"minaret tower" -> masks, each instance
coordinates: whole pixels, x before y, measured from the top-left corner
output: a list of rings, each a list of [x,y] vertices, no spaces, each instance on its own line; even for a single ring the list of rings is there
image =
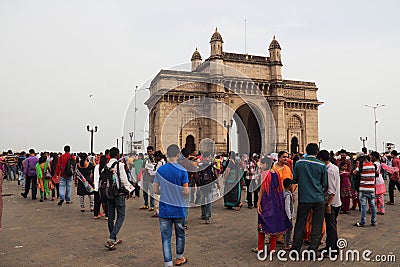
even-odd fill
[[[215,58],[221,58],[223,49],[222,47],[223,43],[223,41],[222,37],[216,27],[215,31],[212,36],[210,41],[211,49],[210,59]]]
[[[273,80],[282,80],[282,65],[283,67],[281,60],[281,48],[279,42],[275,39],[275,35],[272,41],[269,46],[269,50],[271,65],[271,76]]]
[[[197,49],[196,47],[196,49],[192,55],[191,60],[192,64],[191,71],[196,71],[198,67],[202,64],[202,58],[200,54]]]

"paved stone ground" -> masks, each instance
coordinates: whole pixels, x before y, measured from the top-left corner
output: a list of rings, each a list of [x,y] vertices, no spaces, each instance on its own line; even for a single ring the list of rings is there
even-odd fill
[[[142,199],[131,199],[127,201],[126,218],[119,236],[124,241],[113,251],[108,251],[103,245],[108,236],[107,225],[105,219],[93,220],[90,212],[81,213],[77,196],[73,194],[73,204],[69,205],[57,206],[57,202],[47,201],[43,203],[29,199],[24,199],[20,196],[21,188],[14,182],[5,181],[3,194],[13,194],[4,198],[3,228],[0,232],[0,266],[163,266],[163,262],[158,219],[150,218],[152,213],[138,209],[143,203]],[[257,237],[256,227],[257,223],[256,210],[244,208],[239,212],[223,209],[223,202],[219,200],[213,204],[212,225],[205,225],[200,218],[200,208],[190,209],[185,254],[190,261],[185,266],[292,266],[300,264],[293,262],[266,261],[262,262],[258,260],[256,254],[251,252],[251,248],[256,247]],[[359,220],[360,212],[356,211],[349,215],[339,215],[339,235],[348,241],[348,249],[371,250],[376,255],[393,253],[397,259],[396,263],[334,262],[327,260],[320,262],[302,262],[301,266],[334,266],[338,265],[351,266],[399,266],[400,258],[400,251],[398,247],[400,243],[400,205],[386,206],[386,215],[378,217],[378,227],[355,228],[351,224]]]

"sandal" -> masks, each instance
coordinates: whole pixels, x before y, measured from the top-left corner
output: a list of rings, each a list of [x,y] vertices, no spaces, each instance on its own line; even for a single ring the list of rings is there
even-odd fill
[[[108,241],[103,245],[110,250],[115,250],[115,244],[113,242],[109,241]]]
[[[238,207],[235,208],[236,211],[240,211],[243,205],[241,202],[238,206]]]
[[[252,250],[250,250],[254,253],[258,253],[259,252],[258,248],[252,248]]]
[[[117,239],[114,243],[113,241],[114,245],[117,245],[123,242],[122,241],[121,239]]]
[[[181,266],[187,263],[188,261],[189,260],[185,257],[184,256],[181,260],[183,259],[183,262],[179,262],[178,264],[178,258],[176,261],[175,266]]]
[[[149,207],[147,206],[144,206],[140,207],[140,209],[149,209]]]
[[[154,211],[154,208],[152,207],[148,210],[150,211]]]

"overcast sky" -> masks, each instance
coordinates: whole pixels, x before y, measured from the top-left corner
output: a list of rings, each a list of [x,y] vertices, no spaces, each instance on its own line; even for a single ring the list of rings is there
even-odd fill
[[[165,1],[37,0],[1,0],[0,5],[0,104],[0,150],[13,149],[62,150],[63,144],[70,144],[73,151],[90,150],[90,137],[85,125],[98,126],[99,130],[95,135],[95,152],[115,144],[122,134],[125,114],[132,99],[136,84],[140,87],[161,69],[188,62],[196,46],[204,59],[209,56],[209,41],[216,25],[224,40],[224,51],[244,53],[244,20],[247,19],[247,50],[249,54],[268,56],[268,46],[274,34],[282,46],[283,78],[317,82],[319,100],[326,103],[320,107],[319,130],[323,148],[359,150],[361,146],[360,137],[368,136],[367,147],[374,148],[373,111],[363,105],[386,104],[378,112],[378,149],[382,150],[383,141],[392,142],[400,146],[400,128],[398,119],[400,90],[397,80],[400,70],[400,27],[400,1]],[[137,102],[138,108],[136,130],[137,139],[143,138],[147,114],[143,105],[148,93],[142,90]],[[130,125],[125,127],[125,138],[132,129]]]

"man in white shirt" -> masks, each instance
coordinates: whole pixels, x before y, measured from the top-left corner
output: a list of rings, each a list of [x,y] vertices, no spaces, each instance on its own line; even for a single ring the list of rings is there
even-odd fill
[[[108,227],[110,235],[105,246],[111,250],[115,249],[116,245],[122,242],[117,236],[121,228],[124,221],[125,213],[125,197],[129,198],[129,194],[126,194],[123,188],[130,192],[134,191],[134,187],[129,182],[125,170],[123,162],[118,162],[120,156],[118,148],[114,147],[110,149],[110,160],[106,167],[111,168],[117,175],[116,183],[118,188],[119,188],[120,194],[113,199],[107,198],[108,212]],[[115,215],[115,209],[117,212],[117,218],[114,225]]]
[[[340,179],[339,168],[335,165],[330,162],[330,156],[328,150],[321,150],[318,154],[318,158],[326,164],[328,176],[328,188],[324,191],[326,203],[325,215],[326,229],[327,238],[326,236],[326,247],[319,250],[324,252],[323,253],[326,258],[327,256],[332,257],[338,254],[339,250],[337,244],[338,239],[337,226],[337,219],[340,209],[341,205],[340,192]]]

